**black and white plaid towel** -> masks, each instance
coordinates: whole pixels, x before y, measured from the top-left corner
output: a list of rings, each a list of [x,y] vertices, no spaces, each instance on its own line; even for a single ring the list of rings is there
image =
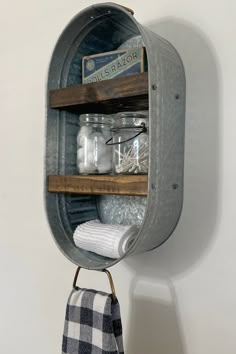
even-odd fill
[[[122,332],[122,327],[119,304],[117,299],[113,300],[111,295],[106,293],[88,289],[79,289],[77,291],[73,289],[69,297],[67,305],[63,339],[62,348],[62,354],[124,354]]]

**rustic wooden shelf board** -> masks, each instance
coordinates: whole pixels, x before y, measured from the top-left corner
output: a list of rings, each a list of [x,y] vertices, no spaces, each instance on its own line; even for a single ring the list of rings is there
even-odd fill
[[[49,102],[50,108],[62,109],[81,113],[86,112],[95,112],[112,113],[127,110],[141,110],[148,109],[148,73],[144,73],[106,80],[93,83],[78,85],[50,91],[49,96]]]
[[[79,175],[73,176],[48,176],[48,192],[67,193],[90,194],[94,194],[98,195],[103,194],[125,195],[142,196],[146,196],[148,184],[147,180],[147,175],[124,175],[120,176],[96,175],[83,176]]]

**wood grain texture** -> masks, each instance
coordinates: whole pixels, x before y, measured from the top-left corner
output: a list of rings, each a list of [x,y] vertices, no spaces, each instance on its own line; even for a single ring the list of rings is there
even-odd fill
[[[48,191],[50,192],[88,194],[94,194],[98,195],[105,194],[124,195],[143,196],[147,196],[148,181],[147,183],[148,178],[147,175],[122,175],[118,176],[98,175],[93,175],[85,176],[78,175],[74,176],[48,176]]]
[[[80,113],[95,112],[112,113],[129,110],[141,110],[148,109],[148,72],[139,74],[116,78],[87,84],[72,86],[60,89],[50,91],[49,96],[49,102],[50,108],[54,108],[67,110]]]

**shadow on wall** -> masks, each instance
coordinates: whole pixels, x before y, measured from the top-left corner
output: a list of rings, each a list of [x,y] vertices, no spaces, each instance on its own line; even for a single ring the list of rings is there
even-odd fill
[[[219,184],[220,158],[219,133],[220,129],[219,100],[219,73],[216,55],[207,37],[197,28],[186,22],[171,18],[167,18],[154,23],[146,24],[152,31],[163,37],[173,44],[182,58],[186,74],[186,116],[185,149],[184,198],[183,210],[179,223],[172,236],[161,246],[157,249],[147,253],[128,258],[126,265],[135,273],[132,286],[130,316],[128,324],[127,343],[127,353],[132,354],[173,354],[185,354],[184,336],[181,331],[180,318],[178,314],[178,304],[172,283],[173,279],[183,273],[190,271],[203,259],[213,242],[220,215],[220,188]],[[165,288],[165,296],[162,295]]]
[[[128,325],[129,330],[128,333],[126,347],[127,353],[132,354],[142,354],[146,353],[151,354],[186,354],[185,345],[183,342],[183,335],[181,332],[181,325],[179,321],[179,317],[176,311],[176,300],[171,286],[166,287],[166,284],[157,284],[149,282],[149,283],[145,280],[140,280],[133,284],[132,300],[130,314],[131,314]],[[151,293],[148,295],[143,293],[147,288]]]
[[[184,201],[182,213],[179,223],[172,236],[161,247],[148,253],[129,258],[126,262],[129,267],[139,275],[156,278],[170,278],[187,271],[199,262],[211,245],[219,218],[220,191],[219,182],[219,131],[220,127],[219,120],[219,78],[217,60],[214,50],[206,36],[198,29],[187,23],[177,19],[167,18],[154,23],[146,24],[147,27],[173,44],[181,56],[185,68],[186,78],[186,115],[185,148],[184,195]]]

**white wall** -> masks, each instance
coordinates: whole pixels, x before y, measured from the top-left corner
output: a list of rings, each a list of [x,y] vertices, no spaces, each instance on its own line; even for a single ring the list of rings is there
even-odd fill
[[[172,237],[160,248],[145,255],[134,257],[115,267],[112,271],[121,304],[127,350],[127,354],[236,354],[235,332],[236,324],[236,270],[235,191],[236,169],[235,70],[236,54],[235,38],[236,32],[236,2],[232,0],[217,2],[213,0],[153,0],[139,1],[124,0],[124,5],[134,8],[137,19],[174,44],[183,59],[187,80],[185,182],[185,196],[183,212],[178,226]],[[38,354],[60,353],[65,305],[74,273],[75,267],[66,260],[54,245],[46,219],[43,198],[43,174],[45,111],[45,86],[49,61],[55,43],[61,31],[74,15],[93,1],[31,0],[0,2],[1,83],[0,90],[1,114],[0,164],[1,168],[0,187],[0,277],[1,281],[0,300],[0,337],[1,353]],[[106,289],[107,281],[102,274],[84,271],[80,279],[84,285]]]

